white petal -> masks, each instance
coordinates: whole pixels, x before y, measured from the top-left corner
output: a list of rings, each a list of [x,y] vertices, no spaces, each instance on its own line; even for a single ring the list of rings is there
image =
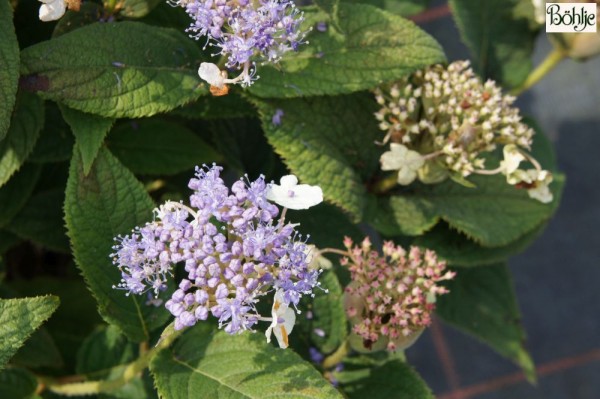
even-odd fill
[[[294,175],[285,175],[287,176],[283,176],[280,180],[280,185],[283,187],[292,187],[297,185],[298,184],[298,180],[296,176]]]
[[[553,180],[553,177],[551,173],[545,170],[542,170],[537,173],[536,187],[529,189],[528,193],[530,197],[539,201],[543,203],[550,203],[553,199],[553,195],[548,186]]]
[[[198,71],[199,77],[207,82],[211,85],[220,88],[222,88],[224,84],[224,78],[222,75],[221,71],[216,64],[203,62],[200,66]]]
[[[382,171],[396,170],[400,169],[403,164],[401,158],[397,156],[393,151],[383,152],[380,159],[381,167]]]
[[[285,348],[289,347],[288,335],[292,332],[294,324],[295,324],[296,316],[295,312],[285,303],[283,290],[277,290],[274,296],[274,303],[272,309],[272,322],[265,332],[268,344],[271,340],[271,334],[274,333],[280,347]],[[280,318],[284,322],[279,323]]]
[[[66,9],[66,3],[62,0],[58,0],[50,1],[52,0],[47,0],[40,6],[39,13],[39,20],[46,22],[60,19],[65,13]]]
[[[294,310],[286,306],[284,314],[278,317],[284,318],[284,322],[276,326],[273,331],[274,334],[277,339],[280,348],[287,348],[289,345],[289,335],[292,331],[295,323],[296,317]]]
[[[424,165],[425,161],[424,159],[418,152],[409,150],[406,155],[406,162],[408,166],[412,169],[416,171]]]
[[[512,185],[517,185],[515,184],[523,183],[530,184],[537,179],[537,172],[534,168],[526,171],[525,170],[517,169],[511,174],[507,176],[507,182]]]
[[[286,175],[280,181],[282,185],[271,184],[267,192],[266,197],[267,199],[287,208],[296,210],[303,209],[307,209],[322,202],[323,200],[323,194],[321,188],[318,186],[312,186],[304,184],[297,185],[297,178],[292,175]]]
[[[411,183],[415,180],[417,176],[417,172],[407,167],[403,167],[398,171],[398,175],[397,182],[401,185],[407,185]]]
[[[400,170],[406,167],[415,171],[424,165],[424,159],[418,152],[410,150],[404,145],[391,142],[390,147],[391,150],[382,154],[380,161],[382,170],[386,171],[389,170]]]
[[[278,320],[274,319],[270,326],[269,326],[265,332],[266,340],[267,338],[267,343],[270,343],[271,341],[271,335],[273,330],[277,325],[277,321]]]
[[[502,171],[505,175],[509,175],[513,173],[518,169],[520,163],[526,159],[520,152],[514,144],[510,144],[503,147],[503,152],[504,160],[500,164]]]
[[[405,162],[405,157],[408,151],[409,151],[407,147],[401,144],[391,143],[390,146],[390,151],[383,153],[380,159],[381,166],[382,170],[386,171],[391,170],[396,170],[400,169]]]
[[[553,195],[549,189],[547,185],[542,184],[532,189],[528,189],[528,194],[530,198],[535,199],[543,203],[550,203],[553,199]]]
[[[272,313],[276,313],[280,307],[281,305],[286,306],[288,306],[283,304],[285,304],[284,297],[284,291],[280,289],[279,289],[275,291],[274,300],[274,307],[273,305]],[[280,305],[275,305],[278,303]]]

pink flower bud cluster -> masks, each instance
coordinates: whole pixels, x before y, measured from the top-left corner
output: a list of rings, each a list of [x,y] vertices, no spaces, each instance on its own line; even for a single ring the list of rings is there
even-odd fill
[[[413,246],[408,252],[390,241],[385,242],[383,246],[383,255],[372,249],[369,238],[365,238],[360,246],[355,246],[350,238],[346,237],[344,243],[350,256],[342,259],[341,264],[347,266],[351,273],[352,281],[346,289],[346,311],[353,325],[353,332],[362,338],[364,347],[371,350],[372,345],[382,339],[387,341],[387,349],[394,352],[412,333],[418,333],[431,323],[431,314],[435,307],[435,296],[447,293],[447,288],[437,285],[439,281],[452,279],[456,272],[446,271],[446,263],[438,260],[434,251],[421,249]]]

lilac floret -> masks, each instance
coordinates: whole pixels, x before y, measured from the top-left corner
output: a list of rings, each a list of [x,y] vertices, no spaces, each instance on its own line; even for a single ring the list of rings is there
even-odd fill
[[[305,42],[306,31],[300,31],[300,26],[304,19],[303,13],[298,10],[292,0],[266,0],[229,2],[225,0],[171,0],[170,5],[183,7],[191,18],[192,22],[186,31],[195,39],[206,38],[206,45],[211,45],[217,49],[216,55],[221,55],[227,57],[226,68],[243,70],[243,77],[237,81],[243,85],[250,85],[257,77],[255,68],[249,68],[256,62],[262,63],[266,62],[277,63],[286,52],[297,50],[300,44]]]
[[[190,197],[191,208],[181,203],[167,202],[155,211],[155,220],[140,228],[136,228],[130,236],[116,238],[117,243],[114,247],[113,261],[121,271],[122,280],[118,287],[130,294],[140,294],[150,291],[157,297],[166,287],[167,281],[172,278],[175,264],[180,262],[187,274],[164,305],[175,318],[175,329],[181,329],[212,316],[218,319],[220,328],[231,334],[250,329],[261,319],[255,305],[268,293],[276,289],[282,289],[284,301],[296,305],[303,295],[310,295],[317,285],[318,271],[309,269],[308,247],[295,230],[295,225],[276,220],[280,210],[265,198],[268,187],[262,176],[252,182],[246,177],[235,183],[230,190],[220,176],[222,168],[214,166],[197,168],[195,176],[188,184],[193,191]]]

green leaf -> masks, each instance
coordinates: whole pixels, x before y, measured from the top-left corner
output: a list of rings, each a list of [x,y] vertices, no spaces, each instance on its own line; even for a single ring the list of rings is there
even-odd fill
[[[340,209],[327,203],[323,203],[309,209],[296,211],[292,210],[287,210],[286,219],[293,223],[300,223],[298,230],[305,235],[310,236],[308,243],[316,245],[319,248],[343,248],[343,240],[345,236],[349,236],[356,242],[361,242],[365,235],[359,228],[349,220],[347,215],[343,213]]]
[[[44,121],[44,114],[43,101],[38,97],[32,94],[26,93],[20,93],[18,97],[12,117],[10,127],[4,140],[0,142],[0,187],[4,185],[10,178],[21,166],[25,161],[33,149],[37,140]]]
[[[554,174],[558,173],[558,168],[554,146],[548,137],[542,130],[537,121],[532,118],[525,116],[522,121],[535,130],[535,133],[531,150],[531,155],[541,164],[542,168],[550,171]]]
[[[76,279],[63,277],[59,278],[46,277],[24,280],[10,280],[10,287],[16,290],[22,296],[55,295],[60,298],[61,305],[53,315],[43,327],[47,329],[57,346],[68,370],[74,372],[75,362],[78,349],[84,340],[102,320],[96,309],[96,303],[80,276]]]
[[[137,354],[136,345],[128,341],[126,337],[114,326],[108,326],[96,330],[85,340],[79,349],[77,359],[76,374],[88,374],[93,379],[106,378],[108,375],[108,369],[115,366],[128,363],[136,359]]]
[[[0,108],[0,141],[4,139],[8,131],[11,120],[11,116],[16,99],[19,76],[19,46],[13,23],[13,12],[10,0],[0,0],[0,39],[0,73],[0,104],[3,104]]]
[[[157,5],[161,3],[161,0],[123,0],[121,9],[120,14],[126,17],[135,18],[139,18],[144,16],[154,9]]]
[[[369,5],[340,3],[338,15],[340,32],[331,25],[325,33],[315,29],[307,37],[310,44],[302,47],[299,52],[286,55],[278,66],[262,66],[259,71],[260,79],[249,88],[250,92],[260,97],[271,97],[286,98],[303,96],[343,94],[373,88],[385,82],[398,79],[428,65],[445,61],[444,53],[436,41],[410,21]],[[330,22],[330,18],[326,13],[310,8],[305,10],[306,21],[304,27],[312,26],[319,22]]]
[[[312,308],[313,318],[310,324],[310,336],[311,340],[321,353],[328,354],[334,352],[345,340],[348,334],[347,327],[346,313],[344,307],[343,290],[334,272],[330,270],[323,272],[319,279],[323,289],[327,289],[328,293],[321,290],[315,290],[315,296],[312,302]],[[322,336],[316,332],[321,331],[326,334]]]
[[[346,312],[344,308],[344,292],[333,270],[325,270],[319,278],[322,289],[316,289],[314,298],[308,298],[302,302],[310,309],[311,317],[306,316],[307,312],[303,312],[298,318],[305,316],[307,320],[298,320],[290,339],[295,339],[310,340],[310,346],[317,347],[322,354],[329,354],[336,350],[346,339],[348,332],[346,317]]]
[[[123,378],[123,368],[118,366],[127,364],[136,360],[139,356],[138,345],[131,342],[114,326],[102,326],[89,335],[78,350],[76,373],[86,375],[87,379],[94,380],[114,381]],[[151,383],[145,384],[144,377],[136,376],[125,384],[107,394],[100,395],[100,399],[110,399],[119,398],[126,399],[157,398]]]
[[[533,46],[536,32],[530,28],[530,22],[525,15],[520,15],[519,8],[520,0],[490,0],[473,2],[472,0],[450,0],[450,6],[455,20],[463,39],[473,54],[473,62],[475,67],[485,80],[489,78],[500,82],[508,87],[515,87],[523,82],[531,70]]]
[[[67,10],[66,12],[57,22],[52,33],[52,37],[55,38],[85,26],[99,21],[103,16],[104,12],[104,8],[101,4],[89,2],[82,2],[78,11]]]
[[[193,21],[192,21],[187,13],[180,7],[174,7],[168,4],[169,3],[165,1],[159,3],[149,14],[139,20],[149,25],[165,27],[176,29],[183,32],[188,28]]]
[[[504,246],[496,247],[482,247],[459,232],[453,231],[445,224],[440,224],[424,235],[417,238],[414,242],[415,245],[431,249],[436,251],[437,255],[445,260],[451,265],[469,267],[488,265],[505,261],[511,256],[515,255],[523,251],[532,244],[545,228],[546,224],[542,223],[531,231],[522,236],[516,240]]]
[[[397,359],[393,359],[382,363],[377,363],[365,356],[353,358],[345,358],[343,371],[334,372],[334,376],[339,382],[339,386],[349,399],[360,399],[364,398],[375,399],[386,399],[390,398],[405,399],[433,399],[434,397],[428,387],[415,371],[407,364]]]
[[[193,169],[198,164],[218,162],[221,158],[215,150],[191,131],[180,124],[156,119],[152,120],[143,120],[121,124],[114,129],[107,140],[108,146],[112,152],[128,169],[137,174],[147,174],[170,175]]]
[[[326,13],[331,15],[335,18],[338,11],[340,0],[315,0],[313,3]]]
[[[137,342],[147,340],[150,332],[165,323],[169,316],[168,312],[162,307],[145,306],[146,298],[133,295],[126,296],[125,292],[111,288],[121,280],[119,269],[112,264],[109,255],[112,251],[113,237],[129,233],[134,226],[143,224],[152,218],[153,203],[140,182],[106,149],[101,149],[88,175],[84,176],[81,156],[75,152],[71,163],[65,201],[65,219],[75,259],[90,289],[98,302],[100,315],[110,324],[116,325],[132,340]]]
[[[61,368],[64,364],[63,360],[54,340],[46,328],[43,326],[36,331],[30,337],[11,359],[11,364],[15,364],[23,367],[34,368],[46,367],[51,368]]]
[[[210,133],[210,138],[216,149],[227,159],[228,165],[240,175],[248,174],[251,178],[263,174],[268,182],[286,173],[286,169],[281,160],[273,151],[265,136],[259,118],[247,118],[222,119],[207,121],[202,124]]]
[[[64,189],[55,189],[36,193],[13,219],[7,229],[13,233],[24,239],[28,239],[57,252],[68,253],[70,252],[69,244],[63,220],[63,215]]]
[[[417,224],[417,227],[433,226],[437,218],[444,220],[454,229],[459,231],[481,245],[491,247],[498,247],[508,245],[533,230],[551,217],[558,207],[564,181],[564,175],[555,175],[555,180],[550,186],[555,198],[551,204],[543,204],[536,200],[529,198],[525,190],[520,190],[508,184],[503,176],[475,176],[471,180],[476,184],[476,188],[468,188],[449,180],[432,186],[416,185],[414,191],[390,198],[390,203],[399,209],[393,209],[392,214],[400,212],[403,218],[395,220],[400,227],[395,231],[390,227],[390,223],[386,223],[383,232],[390,235],[416,233],[420,234],[419,230],[414,230],[414,220],[410,219],[411,213],[405,211],[407,206],[417,220],[425,222]],[[379,218],[386,216],[379,214]]]
[[[41,398],[35,393],[38,386],[38,382],[35,376],[25,369],[17,368],[11,368],[0,371],[0,397],[4,398],[19,399],[30,399]]]
[[[405,17],[408,17],[419,13],[425,11],[431,0],[342,0],[351,3],[358,3],[369,4],[385,10],[391,13]]]
[[[0,230],[0,258],[2,254],[3,254],[19,242],[21,240],[17,236],[5,230]],[[4,268],[0,267],[0,280],[2,280],[2,274]]]
[[[71,128],[72,133],[76,138],[76,145],[82,157],[84,175],[88,174],[97,155],[103,143],[106,136],[114,123],[114,119],[102,117],[95,115],[82,112],[62,106],[61,111],[64,118]]]
[[[0,188],[0,204],[3,204],[0,208],[0,227],[6,226],[27,202],[40,175],[40,167],[36,165],[26,164],[23,168],[12,177],[6,185]]]
[[[209,325],[197,325],[180,338],[171,350],[164,350],[157,354],[150,366],[159,394],[163,397],[173,399],[188,398],[191,392],[197,398],[214,398],[221,397],[247,399],[251,398],[280,397],[303,399],[316,398],[341,398],[340,394],[309,364],[292,351],[279,349],[267,343],[263,334],[243,334],[231,336],[223,332],[212,334]]]
[[[10,299],[0,299],[0,368],[3,368],[6,363],[23,344],[28,337],[55,311],[59,304],[59,298],[52,296],[46,296],[44,297]]]
[[[27,86],[43,96],[78,110],[110,118],[121,117],[143,117],[170,110],[195,99],[206,92],[205,85],[201,85],[197,72],[202,53],[192,40],[176,30],[149,26],[138,22],[118,22],[114,23],[95,23],[67,33],[57,38],[37,44],[22,51],[21,58],[21,73],[26,76]]]
[[[189,119],[225,119],[249,117],[255,116],[256,112],[252,105],[244,98],[232,92],[225,96],[205,96],[201,97],[196,101],[175,109],[170,113]]]
[[[74,140],[69,127],[64,120],[57,105],[52,102],[45,102],[45,126],[41,131],[40,136],[31,154],[27,159],[27,162],[38,163],[52,163],[61,162],[69,160],[72,154],[72,149],[74,144]]]
[[[447,283],[450,293],[438,299],[436,312],[443,320],[472,335],[489,345],[500,354],[510,359],[522,367],[528,379],[535,380],[535,368],[530,356],[524,347],[525,334],[521,324],[521,318],[509,271],[505,263],[468,269],[460,269],[455,278]]]
[[[420,235],[432,228],[439,220],[439,218],[432,206],[426,202],[415,201],[410,198],[397,195],[398,196],[381,197],[371,196],[369,199],[368,208],[366,212],[365,219],[372,224],[375,229],[381,233],[388,236],[401,235]]]
[[[378,161],[381,148],[373,143],[382,135],[373,116],[377,106],[372,96],[366,93],[358,93],[353,95],[333,97],[322,97],[273,101],[255,101],[259,108],[264,131],[269,142],[294,174],[304,183],[321,186],[325,199],[349,212],[354,223],[360,220],[367,200],[364,182],[378,169]],[[279,125],[273,124],[273,117],[279,109],[284,112]]]

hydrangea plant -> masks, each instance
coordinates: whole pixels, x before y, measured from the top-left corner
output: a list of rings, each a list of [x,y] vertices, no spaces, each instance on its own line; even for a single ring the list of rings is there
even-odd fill
[[[449,61],[438,42],[408,18],[426,10],[426,2],[398,0],[398,8],[375,1],[318,0],[302,3],[291,0],[39,0],[0,0],[0,269],[1,273],[0,398],[94,396],[116,398],[253,398],[274,397],[335,398],[389,397],[427,399],[433,394],[403,355],[436,318],[456,326],[518,364],[533,382],[536,368],[522,343],[525,337],[506,261],[531,244],[558,207],[564,180],[554,160],[552,147],[532,117],[522,115],[514,100],[567,56],[579,58],[571,45],[583,39],[556,40],[557,48],[536,70],[531,67],[531,51],[540,26],[537,0],[523,8],[518,2],[450,0],[453,15],[473,60]],[[470,290],[469,285],[486,283],[493,290]],[[593,55],[594,45],[587,45],[584,59]],[[495,15],[483,23],[477,15]]]

